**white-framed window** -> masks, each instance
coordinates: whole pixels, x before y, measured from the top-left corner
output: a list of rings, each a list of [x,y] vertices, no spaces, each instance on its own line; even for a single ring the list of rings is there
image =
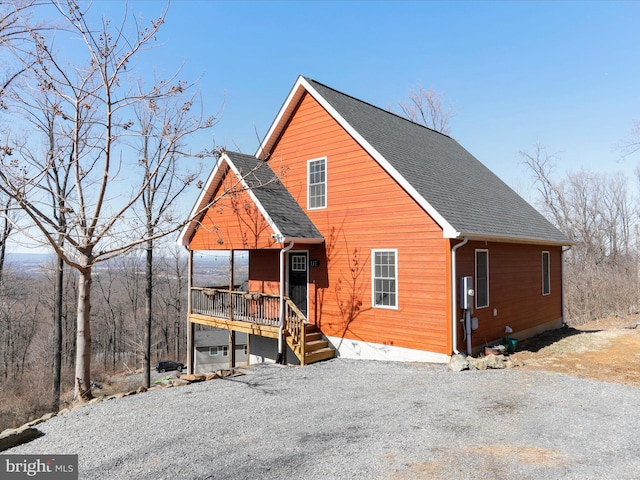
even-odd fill
[[[550,255],[549,251],[543,251],[542,254],[542,295],[548,295],[551,293],[550,290]]]
[[[226,356],[225,357],[229,355],[229,350],[228,346],[224,346],[220,349],[222,349],[222,356]]]
[[[489,252],[485,249],[477,249],[475,252],[475,296],[476,308],[488,307],[489,303]]]
[[[398,308],[398,259],[397,250],[393,249],[391,250],[372,250],[372,287],[373,307],[380,308]]]
[[[305,272],[307,269],[307,255],[296,255],[294,254],[290,256],[291,262],[291,271]]]
[[[209,356],[217,356],[219,354],[218,349],[218,347],[210,347],[209,350]]]
[[[327,160],[325,156],[324,158],[309,160],[307,164],[308,175],[307,204],[307,209],[313,209],[326,208],[327,204],[327,189],[326,172]]]

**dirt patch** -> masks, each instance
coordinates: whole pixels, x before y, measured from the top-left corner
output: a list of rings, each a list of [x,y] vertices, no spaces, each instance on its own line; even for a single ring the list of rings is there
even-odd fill
[[[515,459],[517,463],[529,465],[539,465],[556,467],[563,466],[567,463],[566,456],[560,452],[533,446],[499,445],[482,445],[484,446],[469,447],[468,451],[473,454],[511,461]]]
[[[531,465],[541,467],[559,468],[566,466],[569,460],[566,454],[556,451],[534,446],[522,446],[489,444],[491,445],[471,446],[464,448],[435,448],[430,450],[435,459],[427,462],[411,462],[399,467],[390,478],[398,480],[421,478],[447,478],[463,473],[458,470],[461,455],[469,462],[474,463],[479,478],[485,477],[510,478],[514,463],[521,465]],[[396,457],[389,460],[396,461]]]
[[[607,317],[574,327],[568,327],[545,333],[519,343],[515,353],[511,355],[512,360],[526,368],[547,370],[590,379],[640,386],[640,318]]]

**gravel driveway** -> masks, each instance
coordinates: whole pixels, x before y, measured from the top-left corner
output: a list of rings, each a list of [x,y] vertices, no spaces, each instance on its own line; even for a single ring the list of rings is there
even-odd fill
[[[640,388],[587,380],[558,374],[522,369],[452,372],[439,365],[391,363],[337,359],[304,367],[252,366],[244,376],[158,390],[76,409],[37,426],[46,435],[30,443],[10,450],[6,454],[79,454],[80,478],[121,479],[354,479],[478,478],[527,479],[631,479],[639,476]]]

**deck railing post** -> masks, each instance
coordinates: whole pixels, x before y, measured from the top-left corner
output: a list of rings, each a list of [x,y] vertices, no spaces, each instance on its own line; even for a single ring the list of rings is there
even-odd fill
[[[234,280],[234,250],[231,250],[230,253],[229,270],[230,268],[229,277],[230,281],[229,290],[229,320],[233,322],[233,302]]]
[[[234,330],[230,330],[229,333],[229,346],[230,350],[229,363],[230,370],[234,369],[236,365],[235,357],[236,339],[236,333]]]
[[[303,366],[305,365],[306,353],[306,331],[304,322],[300,321],[299,325],[301,330],[300,333],[300,338],[299,343],[300,341],[301,355],[301,359],[300,361]]]

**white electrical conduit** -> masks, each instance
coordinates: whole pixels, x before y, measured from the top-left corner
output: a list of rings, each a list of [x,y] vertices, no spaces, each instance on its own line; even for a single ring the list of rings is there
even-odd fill
[[[280,314],[278,336],[278,350],[277,363],[282,363],[283,359],[283,334],[285,315],[285,306],[286,304],[284,299],[285,295],[285,282],[286,252],[290,250],[293,247],[294,243],[293,240],[289,245],[281,249],[280,254]]]
[[[453,352],[456,354],[461,354],[457,348],[457,289],[456,256],[456,250],[464,245],[468,242],[468,238],[464,237],[462,242],[452,247],[451,252],[451,278],[452,284],[451,288],[452,294],[452,336]]]
[[[466,311],[465,309],[465,325],[467,345],[467,353],[468,355],[472,355],[472,338],[471,331],[472,333],[471,318],[471,311],[467,309]]]

